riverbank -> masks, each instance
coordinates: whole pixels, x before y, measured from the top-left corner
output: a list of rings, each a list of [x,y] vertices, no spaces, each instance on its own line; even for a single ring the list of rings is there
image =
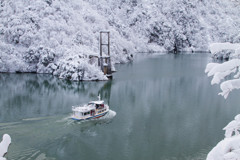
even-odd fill
[[[99,31],[110,31],[111,37],[111,56],[112,64],[123,63],[127,62],[130,55],[142,51],[188,51],[207,50],[209,43],[216,41],[226,41],[230,39],[233,42],[238,41],[239,33],[237,29],[240,25],[238,20],[239,10],[236,2],[225,0],[220,3],[212,1],[207,2],[199,1],[187,2],[183,0],[173,0],[169,2],[152,0],[150,1],[117,2],[104,0],[100,1],[91,1],[79,0],[67,1],[37,0],[33,2],[29,0],[12,0],[0,2],[2,7],[0,11],[1,15],[0,34],[0,72],[24,72],[45,73],[52,74],[60,78],[76,81],[87,80],[107,80],[98,67],[96,60],[89,60],[89,55],[98,55],[99,51]]]

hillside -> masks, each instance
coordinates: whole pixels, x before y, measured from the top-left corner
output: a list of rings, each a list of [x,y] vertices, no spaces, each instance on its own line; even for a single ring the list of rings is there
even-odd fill
[[[97,60],[89,61],[88,55],[95,55],[99,53],[99,32],[103,30],[108,30],[111,34],[111,54],[113,63],[123,63],[128,61],[130,54],[135,54],[142,51],[172,51],[176,49],[179,51],[204,51],[208,50],[208,44],[214,42],[240,42],[240,17],[239,2],[227,0],[218,1],[196,0],[191,1],[185,0],[173,0],[169,1],[159,0],[153,0],[149,1],[143,0],[120,1],[106,0],[37,0],[33,1],[27,0],[1,0],[0,17],[0,72],[26,72],[47,73],[52,74],[64,79],[77,80],[105,80],[106,78],[97,66]]]

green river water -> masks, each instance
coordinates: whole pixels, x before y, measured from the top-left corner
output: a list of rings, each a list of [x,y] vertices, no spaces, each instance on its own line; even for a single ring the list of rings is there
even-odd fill
[[[70,82],[59,79],[50,75],[36,74],[0,74],[0,136],[7,132],[13,139],[6,157],[9,160],[41,160],[45,159],[54,160],[144,160],[192,160],[205,159],[208,153],[218,142],[224,138],[224,133],[222,129],[229,122],[240,112],[239,101],[240,91],[233,91],[227,100],[217,95],[220,91],[219,85],[210,86],[211,79],[204,72],[206,64],[212,60],[208,54],[184,54],[176,55],[168,54],[141,58],[131,63],[116,66],[118,71],[113,75],[114,79],[110,81],[90,82]],[[71,106],[86,103],[92,100],[96,100],[99,92],[112,111],[107,116],[100,119],[83,122],[76,122],[70,119],[71,111]]]

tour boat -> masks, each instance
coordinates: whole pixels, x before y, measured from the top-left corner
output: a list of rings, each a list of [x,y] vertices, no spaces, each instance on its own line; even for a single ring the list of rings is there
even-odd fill
[[[101,117],[105,115],[109,112],[109,107],[106,103],[105,105],[103,100],[100,100],[100,96],[98,96],[99,100],[97,101],[92,101],[87,104],[88,105],[78,106],[73,106],[72,108],[73,114],[71,118],[74,120],[81,121],[81,120],[96,119]]]

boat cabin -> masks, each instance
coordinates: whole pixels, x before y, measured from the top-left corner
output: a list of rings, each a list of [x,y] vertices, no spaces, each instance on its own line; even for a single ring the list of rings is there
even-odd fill
[[[100,114],[106,111],[107,110],[104,104],[104,101],[92,101],[90,102],[86,105],[82,107],[73,107],[73,116],[80,117],[89,117],[97,115],[95,114]]]
[[[91,101],[93,102],[89,102],[88,105],[91,106],[95,106],[96,110],[99,110],[104,108],[104,101]]]

